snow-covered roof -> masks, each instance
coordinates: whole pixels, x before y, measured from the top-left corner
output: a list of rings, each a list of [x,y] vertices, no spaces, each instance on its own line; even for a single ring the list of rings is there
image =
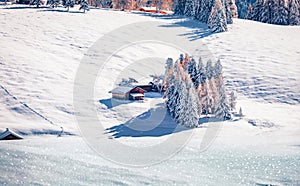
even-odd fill
[[[6,131],[1,134],[0,135],[0,140],[1,140],[10,135],[12,135],[17,139],[22,139],[24,138],[20,135],[12,131],[10,131],[7,127]]]
[[[121,86],[117,87],[110,91],[109,93],[116,94],[124,94],[130,92],[132,89],[137,88],[141,89],[141,90],[145,91],[144,89],[140,88],[137,86],[127,86],[129,87],[125,86]]]
[[[144,94],[138,93],[131,93],[130,95],[133,97],[144,97]]]
[[[140,7],[140,9],[142,9],[146,11],[156,11],[156,7]]]

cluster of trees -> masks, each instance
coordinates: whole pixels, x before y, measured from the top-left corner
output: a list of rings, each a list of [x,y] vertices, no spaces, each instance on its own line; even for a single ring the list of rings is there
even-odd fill
[[[246,19],[247,18],[248,10],[249,6],[254,3],[255,3],[256,0],[236,0],[236,4],[238,12],[238,18]]]
[[[156,7],[156,9],[157,11],[162,9],[166,10],[170,10],[173,9],[173,5],[175,0],[113,0],[114,8],[124,10],[136,10],[139,8],[144,6],[149,7]]]
[[[252,5],[250,5],[248,9],[248,13],[246,18],[251,20],[258,21],[271,24],[286,25],[299,25],[300,23],[300,0],[258,0]]]
[[[77,1],[71,0],[63,0],[60,2],[60,0],[47,0],[47,5],[51,7],[51,8],[55,8],[59,6],[60,3],[69,11],[70,6],[72,8],[73,8],[75,4],[80,4],[80,6],[79,10],[83,10],[84,13],[89,10],[89,5],[88,0],[81,0]],[[42,0],[31,0],[29,4],[32,5],[36,5],[38,8],[41,4],[42,6]]]
[[[204,65],[200,57],[197,65],[195,60],[187,55],[185,57],[182,55],[174,64],[173,59],[169,58],[166,63],[165,82],[165,89],[166,105],[171,115],[177,123],[189,127],[197,127],[200,116],[209,114],[223,120],[231,118],[231,111],[235,109],[236,101],[236,95],[233,91],[230,95],[230,99],[228,101],[226,95],[225,86],[223,81],[222,66],[219,59],[213,66],[211,59]]]
[[[227,24],[232,24],[232,18],[237,17],[237,9],[235,5],[235,1],[233,0],[182,0],[178,0],[176,5],[174,9],[174,14],[179,15],[183,15],[194,18],[195,19],[208,24],[208,27],[214,32],[220,32],[227,31]]]

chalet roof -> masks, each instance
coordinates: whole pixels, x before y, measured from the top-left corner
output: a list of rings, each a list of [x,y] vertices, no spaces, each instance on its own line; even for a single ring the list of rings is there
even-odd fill
[[[131,93],[130,95],[133,97],[144,97],[144,94],[138,93]]]
[[[132,89],[137,88],[141,89],[141,90],[145,91],[145,90],[137,86],[127,86],[129,87],[125,86],[120,86],[113,89],[114,90],[109,91],[109,93],[116,94],[125,94],[131,91]]]
[[[10,131],[7,127],[6,131],[0,134],[0,140],[1,140],[10,135],[12,135],[16,138],[14,139],[22,139],[24,138],[20,135],[12,131]]]

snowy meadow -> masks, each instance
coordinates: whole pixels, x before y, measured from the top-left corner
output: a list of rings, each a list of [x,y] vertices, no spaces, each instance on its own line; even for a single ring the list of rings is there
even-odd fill
[[[25,139],[12,141],[0,141],[0,185],[7,185],[185,185],[300,185],[300,178],[300,115],[300,69],[297,63],[300,59],[300,27],[271,25],[247,20],[233,19],[234,24],[228,25],[228,32],[212,34],[205,24],[180,16],[161,15],[136,12],[123,12],[104,9],[92,9],[86,14],[78,13],[72,7],[69,12],[59,11],[63,9],[33,8],[18,5],[0,7],[0,132],[8,128],[22,135]],[[207,120],[198,127],[192,129],[176,124],[166,109],[165,98],[159,94],[145,94],[145,101],[111,102],[111,90],[124,78],[132,77],[143,83],[148,83],[154,75],[165,74],[165,65],[167,58],[177,59],[181,53],[189,53],[197,59],[201,56],[206,64],[209,58],[215,62],[219,59],[223,67],[223,79],[228,95],[232,90],[237,92],[237,108],[242,108],[244,116],[224,121]],[[63,130],[61,137],[56,136]]]

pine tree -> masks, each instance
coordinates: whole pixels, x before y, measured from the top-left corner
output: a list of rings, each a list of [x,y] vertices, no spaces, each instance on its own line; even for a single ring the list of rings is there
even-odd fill
[[[186,0],[184,12],[185,17],[186,16],[193,17],[194,15],[194,10],[195,4],[194,6],[195,0]]]
[[[233,19],[232,14],[230,7],[230,1],[228,0],[223,0],[223,4],[224,2],[223,7],[225,8],[226,20],[227,24],[232,24],[233,22],[232,17]]]
[[[252,16],[253,12],[252,13],[253,8],[251,4],[248,6],[248,10],[246,15],[245,18],[246,19],[252,20]]]
[[[67,10],[68,12],[70,7],[73,8],[75,4],[73,0],[63,0],[62,3],[65,8],[67,8]]]
[[[196,84],[198,83],[195,83],[197,78],[197,69],[195,60],[192,58],[191,58],[187,66],[187,68],[188,74],[189,74],[192,81],[195,87],[196,87]]]
[[[86,11],[89,11],[88,1],[86,0],[81,0],[80,2],[80,6],[79,10],[83,10],[84,14]]]
[[[261,22],[268,23],[272,24],[272,22],[275,18],[275,12],[279,11],[276,9],[278,9],[278,5],[276,0],[265,0],[265,1],[262,14]]]
[[[38,8],[41,4],[42,6],[42,1],[40,0],[31,0],[29,4],[32,5],[36,5],[37,7]]]
[[[224,9],[224,8],[221,3],[220,0],[216,0],[215,5],[213,8],[209,17],[208,24],[208,28],[210,28],[212,32],[222,32],[227,31],[227,26],[226,15]]]
[[[288,24],[291,25],[299,25],[300,23],[300,8],[299,1],[295,0],[289,0],[288,3]]]
[[[169,84],[169,80],[170,76],[173,72],[173,60],[172,58],[168,58],[166,62],[165,71],[165,82],[164,89],[166,90],[168,88]]]
[[[209,18],[211,14],[211,12],[215,4],[215,0],[200,0],[198,11],[198,15],[196,16],[195,16],[197,20],[202,21],[200,22],[208,23]]]
[[[178,0],[174,9],[174,14],[177,15],[184,15],[185,6],[186,0]]]
[[[210,60],[209,59],[206,65],[206,76],[208,81],[207,82],[206,89],[207,87],[207,111],[209,114],[214,113],[215,104],[216,96],[216,92],[214,82],[213,76],[214,74],[214,69],[212,65],[212,61]]]
[[[285,0],[277,0],[279,1],[278,3],[278,7],[276,13],[275,11],[275,15],[272,21],[271,22],[272,24],[283,25],[288,25],[288,13],[286,4]]]
[[[251,16],[251,20],[257,21],[261,21],[262,19],[262,14],[264,6],[263,4],[263,0],[257,0],[253,5],[252,14]]]
[[[214,112],[216,117],[220,119],[229,119],[231,118],[230,113],[230,107],[227,101],[225,87],[222,76],[222,66],[220,62],[220,60],[218,60],[215,65],[214,68],[214,76],[216,83],[218,95],[218,99],[215,99],[216,101],[214,105]]]
[[[199,118],[199,110],[201,113],[201,105],[198,104],[200,103],[198,98],[196,95],[194,87],[192,84],[191,80],[188,78],[186,82],[187,93],[187,97],[185,113],[185,120],[184,125],[188,127],[196,127],[198,126]]]
[[[58,7],[59,3],[59,0],[47,0],[47,6],[48,4],[51,8],[55,8]]]
[[[205,70],[202,60],[200,56],[198,63],[198,75],[199,83],[203,86],[204,86],[206,82],[206,77],[207,79]]]

